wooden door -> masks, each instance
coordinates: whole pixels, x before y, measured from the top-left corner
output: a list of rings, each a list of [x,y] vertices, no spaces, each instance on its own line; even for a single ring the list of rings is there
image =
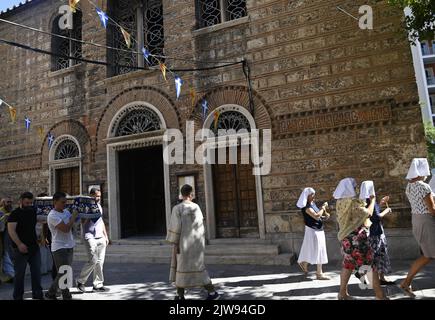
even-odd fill
[[[258,228],[258,219],[255,177],[252,173],[252,164],[214,164],[213,169],[214,195],[217,238],[259,237]],[[240,149],[239,154],[238,159],[240,159]]]
[[[58,191],[66,193],[71,196],[76,195],[80,195],[80,171],[79,167],[72,167],[70,168],[60,169],[56,170],[56,192]]]

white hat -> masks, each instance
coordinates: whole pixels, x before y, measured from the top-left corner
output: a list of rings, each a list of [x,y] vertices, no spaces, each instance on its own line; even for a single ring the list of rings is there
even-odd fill
[[[302,192],[297,203],[297,207],[301,208],[301,209],[306,207],[307,203],[308,196],[311,195],[315,194],[315,190],[313,188],[307,187],[309,188],[305,188]]]
[[[369,196],[375,196],[375,192],[374,185],[373,181],[363,181],[360,188],[360,193],[359,197],[361,200],[365,200],[369,198],[371,197]]]
[[[409,180],[419,177],[423,177],[430,176],[430,170],[428,162],[426,158],[414,158],[409,169],[406,179]]]
[[[338,185],[333,194],[334,198],[337,199],[348,198],[352,198],[356,196],[355,188],[357,187],[356,180],[353,178],[345,178],[340,181]]]

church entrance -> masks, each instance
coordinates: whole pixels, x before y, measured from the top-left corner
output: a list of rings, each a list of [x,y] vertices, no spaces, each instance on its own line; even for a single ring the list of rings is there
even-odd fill
[[[165,202],[163,152],[162,146],[153,146],[139,149],[132,149],[118,152],[119,184],[119,192],[121,236],[123,238],[138,236],[160,237],[166,235]]]
[[[252,164],[240,164],[240,145],[238,148],[238,164],[220,164],[213,165],[213,176],[215,199],[214,198],[216,219],[216,234],[218,238],[258,238],[259,236],[256,189],[255,177],[252,173]],[[227,160],[228,158],[228,149],[227,151]]]

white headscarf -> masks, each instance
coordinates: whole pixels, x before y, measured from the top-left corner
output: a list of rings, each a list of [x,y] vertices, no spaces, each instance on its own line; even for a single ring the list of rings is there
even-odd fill
[[[374,185],[373,181],[363,181],[360,188],[360,193],[359,197],[361,200],[365,200],[369,198],[371,197],[369,196],[375,196],[375,192]]]
[[[345,178],[340,181],[338,185],[333,194],[333,195],[335,199],[350,198],[356,197],[356,194],[355,189],[357,185],[355,179],[353,178]]]
[[[426,158],[414,158],[409,169],[406,179],[409,180],[419,177],[431,176],[430,175],[430,170],[428,162]]]
[[[315,190],[313,188],[307,187],[309,188],[305,188],[302,192],[297,203],[297,207],[301,208],[301,209],[306,207],[307,203],[308,196],[311,195],[315,194]]]

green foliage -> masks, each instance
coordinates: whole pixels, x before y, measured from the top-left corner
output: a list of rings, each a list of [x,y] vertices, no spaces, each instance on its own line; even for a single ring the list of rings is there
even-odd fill
[[[431,168],[435,168],[435,127],[429,122],[424,123],[424,128],[426,141],[428,152],[428,160]]]
[[[410,16],[405,17],[404,22],[405,28],[408,32],[413,43],[417,40],[433,40],[434,36],[435,28],[435,0],[387,0],[390,4],[399,8],[403,10],[407,7],[410,8],[413,14]]]

